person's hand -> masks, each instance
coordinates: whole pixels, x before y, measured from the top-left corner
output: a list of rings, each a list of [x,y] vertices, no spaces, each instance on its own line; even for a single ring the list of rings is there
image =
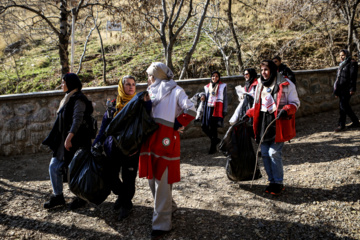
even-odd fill
[[[282,117],[286,117],[287,115],[287,114],[286,110],[282,109],[281,109],[277,116],[278,119]]]
[[[70,151],[70,149],[72,146],[72,145],[71,141],[74,135],[73,133],[69,133],[67,136],[66,140],[65,141],[64,146],[67,151]]]
[[[183,132],[185,128],[183,125],[182,127],[181,127],[177,130],[179,133],[183,133]]]
[[[354,95],[356,93],[354,91],[350,91],[350,95]]]

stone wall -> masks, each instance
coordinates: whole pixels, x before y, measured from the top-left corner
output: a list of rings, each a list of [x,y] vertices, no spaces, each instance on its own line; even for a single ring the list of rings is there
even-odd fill
[[[42,140],[45,138],[51,129],[56,117],[56,112],[60,101],[65,94],[60,91],[49,91],[47,92],[7,95],[0,96],[0,117],[1,121],[0,128],[1,133],[0,138],[0,156],[17,155],[49,151],[47,148],[41,145]],[[297,113],[297,117],[305,116],[311,114],[330,110],[338,107],[338,102],[332,95],[332,88],[336,74],[336,68],[316,70],[295,71],[297,82],[297,89],[301,102],[301,106]],[[98,120],[99,127],[106,108],[105,104],[107,98],[115,98],[117,90],[117,86],[107,86],[109,87],[85,88],[82,90],[94,104],[94,115]],[[244,85],[244,80],[243,76],[233,76],[229,77],[223,77],[222,81],[228,84],[229,112],[225,119],[225,127],[219,131],[224,133],[228,126],[228,121],[238,104],[238,100],[235,91],[235,86],[240,85]],[[178,81],[179,85],[184,88],[189,97],[193,96],[197,92],[203,91],[203,86],[207,84],[210,79],[197,79]],[[181,137],[186,138],[205,136],[202,132],[198,124],[191,123]],[[352,104],[356,104],[360,103],[360,97],[358,93],[351,100]],[[142,91],[146,89],[146,84],[141,83],[137,85],[137,92]]]

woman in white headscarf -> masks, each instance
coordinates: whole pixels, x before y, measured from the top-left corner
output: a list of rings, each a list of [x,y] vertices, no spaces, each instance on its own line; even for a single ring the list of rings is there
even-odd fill
[[[161,236],[171,230],[171,222],[172,212],[176,210],[176,205],[172,197],[172,184],[180,181],[180,138],[179,133],[196,117],[196,111],[194,106],[182,88],[177,85],[173,78],[173,73],[165,64],[158,62],[153,62],[147,70],[149,85],[148,90],[152,105],[152,110],[151,114],[155,121],[160,127],[143,145],[141,149],[139,161],[139,177],[145,177],[149,179],[149,183],[154,199],[154,210],[152,222],[152,229],[151,236],[156,237]]]

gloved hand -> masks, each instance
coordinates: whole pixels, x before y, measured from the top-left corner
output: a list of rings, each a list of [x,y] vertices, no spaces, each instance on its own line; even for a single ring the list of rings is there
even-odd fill
[[[281,109],[277,116],[277,120],[278,119],[282,117],[287,117],[288,116],[286,110],[282,109]]]

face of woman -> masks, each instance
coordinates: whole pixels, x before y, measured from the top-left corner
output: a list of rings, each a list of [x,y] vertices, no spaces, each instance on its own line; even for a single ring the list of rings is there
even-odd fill
[[[248,81],[249,81],[250,77],[250,75],[248,71],[245,71],[244,74],[245,80]]]
[[[346,56],[346,54],[345,53],[341,51],[339,57],[340,55],[340,61],[343,62],[345,60]]]
[[[270,75],[271,75],[270,70],[268,66],[261,66],[261,73],[264,78],[265,79],[269,79]]]
[[[68,90],[68,88],[66,84],[66,81],[62,80],[61,87],[63,91],[63,92],[67,92]]]
[[[126,78],[128,79],[125,79],[124,88],[125,94],[129,95],[133,95],[135,93],[136,89],[136,84],[134,80],[130,78]]]
[[[156,81],[155,80],[155,79],[153,75],[148,75],[148,84],[149,86]]]
[[[215,83],[219,81],[219,75],[216,73],[215,72],[212,76],[211,80],[214,84]]]

